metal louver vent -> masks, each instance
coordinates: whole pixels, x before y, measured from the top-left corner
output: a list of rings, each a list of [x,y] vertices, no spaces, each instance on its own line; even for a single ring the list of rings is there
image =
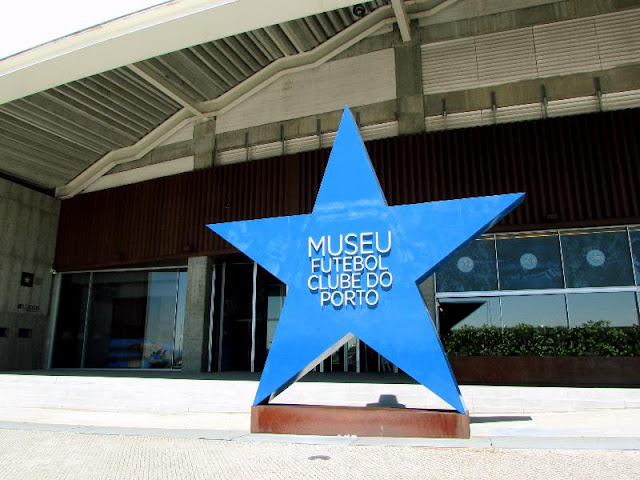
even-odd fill
[[[478,83],[478,77],[475,47],[475,40],[471,38],[427,45],[423,45],[421,53],[424,88],[424,94],[431,93],[464,89],[475,87]]]
[[[319,148],[328,148],[332,146],[337,132],[327,132],[321,134],[320,140],[317,136],[309,136],[285,140],[284,143],[280,142],[274,142],[250,146],[248,154],[246,148],[242,148],[218,152],[216,159],[216,164],[223,165],[242,162],[248,160],[255,160],[315,150]],[[398,135],[398,123],[396,121],[365,126],[360,128],[361,135],[365,141],[396,136]]]
[[[589,96],[585,97],[581,97],[552,101],[548,103],[548,116],[553,117],[572,115],[595,112],[599,109],[597,97],[593,96]]]
[[[496,123],[506,123],[529,120],[539,119],[543,117],[543,109],[542,104],[526,104],[504,107],[498,107],[496,115]]]
[[[398,135],[398,124],[396,121],[384,123],[365,126],[360,128],[362,138],[366,141],[370,140],[390,137]]]
[[[640,10],[628,12],[626,15],[608,15],[595,18],[595,25],[599,48],[600,57],[603,70],[625,64],[640,62]]]
[[[422,45],[423,94],[431,94],[494,85],[532,78],[540,78],[605,69],[640,62],[640,9],[581,19],[542,25],[492,34]]]
[[[606,110],[617,110],[636,107],[640,107],[640,90],[633,90],[635,91],[617,92],[603,95],[603,108]]]
[[[285,150],[286,154],[292,154],[311,150],[321,147],[317,136],[307,136],[293,139],[285,140]]]
[[[217,165],[223,165],[241,162],[247,160],[247,154],[246,149],[242,148],[243,149],[237,149],[229,150],[217,153],[216,160]]]
[[[427,131],[434,131],[522,121],[540,119],[544,117],[544,109],[542,104],[524,104],[505,107],[498,107],[495,113],[491,110],[479,110],[449,114],[445,117],[441,115],[437,116],[430,116],[425,118]],[[557,117],[598,112],[600,107],[596,96],[585,96],[548,102],[546,113],[548,117]],[[603,94],[602,99],[602,110],[607,111],[634,108],[640,107],[640,90]]]
[[[533,27],[536,50],[536,58],[540,77],[566,74],[600,69],[600,62],[594,22],[592,18],[577,20]]]
[[[521,29],[504,33],[483,36],[476,39],[476,48],[478,71],[478,80],[480,85],[487,85],[533,78],[537,78],[537,72],[533,34],[530,29]]]

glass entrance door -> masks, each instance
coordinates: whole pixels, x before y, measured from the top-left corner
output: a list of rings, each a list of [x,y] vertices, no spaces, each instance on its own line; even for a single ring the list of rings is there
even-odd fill
[[[171,270],[99,272],[76,274],[63,274],[52,363],[52,368],[181,368],[187,272],[183,270]]]
[[[90,291],[90,273],[78,273],[74,274],[66,274],[62,276],[56,329],[54,343],[55,347],[53,351],[52,362],[53,366],[60,368],[80,368],[82,364],[82,358],[88,302]]]
[[[222,333],[222,341],[213,353],[219,361],[219,371],[251,371],[253,358],[253,371],[262,372],[276,332],[282,310],[285,304],[287,291],[286,285],[261,267],[249,262],[242,262],[242,256],[235,262],[227,262],[216,270],[222,276],[216,283],[222,290],[222,315],[218,317],[217,331]],[[381,362],[378,353],[357,339],[352,338],[325,359],[316,367],[316,371],[329,372],[394,371],[393,365],[386,361]]]
[[[221,321],[221,329],[222,333],[220,366],[222,371],[251,371],[252,332],[253,312],[253,263],[227,263],[225,268],[223,317]]]

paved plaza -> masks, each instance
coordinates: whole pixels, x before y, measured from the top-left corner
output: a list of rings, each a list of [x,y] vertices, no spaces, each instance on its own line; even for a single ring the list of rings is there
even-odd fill
[[[640,451],[425,448],[421,447],[344,445],[338,441],[326,444],[273,443],[269,441],[235,441],[149,436],[92,434],[65,431],[11,430],[3,428],[0,432],[0,478],[45,480],[62,479],[252,479],[301,478],[316,479],[339,478],[476,479],[480,478],[525,479],[549,478],[612,479],[637,479],[640,471]]]
[[[356,478],[520,478],[640,479],[640,412],[637,389],[598,389],[462,386],[462,391],[471,411],[471,440],[426,439],[360,438],[348,435],[334,437],[250,434],[249,427],[251,397],[257,385],[257,375],[245,375],[240,378],[216,375],[187,379],[158,374],[138,377],[124,376],[115,373],[33,372],[26,374],[0,374],[0,479],[165,479]],[[347,376],[328,382],[322,378],[296,384],[282,397],[289,403],[308,403],[311,398],[321,403],[356,404],[394,393],[398,403],[408,407],[435,406],[419,385],[397,378],[385,384],[373,378]]]

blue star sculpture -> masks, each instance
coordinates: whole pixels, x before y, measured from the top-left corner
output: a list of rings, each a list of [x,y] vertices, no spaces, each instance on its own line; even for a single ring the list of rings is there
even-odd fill
[[[431,275],[439,264],[461,246],[487,230],[522,201],[524,194],[513,194],[396,206],[388,206],[353,117],[345,108],[312,214],[250,220],[208,225],[213,230],[288,286],[288,293],[262,375],[253,405],[266,403],[355,335],[461,413],[466,411],[457,383],[416,283]]]

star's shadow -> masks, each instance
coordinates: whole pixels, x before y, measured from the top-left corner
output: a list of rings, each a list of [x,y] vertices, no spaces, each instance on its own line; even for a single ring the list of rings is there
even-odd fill
[[[399,403],[396,395],[390,394],[381,394],[379,397],[378,402],[366,404],[366,407],[377,407],[396,408],[407,409],[406,405]]]

